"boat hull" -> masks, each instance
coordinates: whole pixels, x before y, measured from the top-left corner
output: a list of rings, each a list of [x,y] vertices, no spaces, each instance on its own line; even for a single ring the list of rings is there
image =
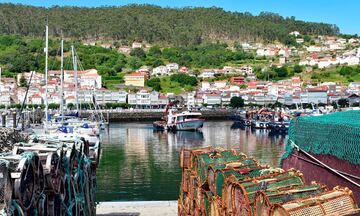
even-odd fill
[[[153,122],[153,129],[156,130],[165,130],[166,128],[166,122],[164,121],[155,121],[157,122]]]
[[[186,131],[197,130],[203,127],[204,120],[200,119],[196,119],[198,120],[194,120],[181,122],[176,123],[175,128],[173,129],[181,131]]]
[[[333,172],[321,166],[314,164],[317,163],[304,153],[295,150],[290,156],[282,160],[282,168],[287,169],[294,168],[300,170],[304,175],[305,179],[307,183],[311,183],[311,181],[316,181],[327,185],[331,188],[341,185],[350,188],[353,192],[353,194],[357,203],[360,203],[360,188],[351,183]],[[345,160],[338,159],[337,157],[330,155],[318,155],[310,154],[318,160],[324,163],[332,168],[336,170],[356,176],[360,177],[360,165],[353,164]],[[360,185],[360,179],[348,176],[347,177]]]

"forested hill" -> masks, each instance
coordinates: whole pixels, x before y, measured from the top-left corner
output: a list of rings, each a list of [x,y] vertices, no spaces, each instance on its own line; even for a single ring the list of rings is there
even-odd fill
[[[103,7],[93,8],[71,7],[56,7],[47,8],[10,4],[0,4],[0,34],[16,34],[30,36],[42,36],[46,17],[48,16],[49,22],[50,36],[60,36],[63,32],[63,36],[82,39],[95,39],[104,38],[128,41],[146,41],[151,43],[160,42],[178,45],[198,44],[204,41],[231,41],[236,40],[259,41],[269,41],[278,40],[282,42],[289,40],[288,33],[296,30],[304,34],[334,35],[339,33],[338,27],[330,24],[299,21],[293,17],[285,18],[273,13],[262,13],[256,17],[248,13],[237,13],[227,12],[219,8],[183,8],[179,9],[158,7],[149,5],[131,5],[120,7]]]

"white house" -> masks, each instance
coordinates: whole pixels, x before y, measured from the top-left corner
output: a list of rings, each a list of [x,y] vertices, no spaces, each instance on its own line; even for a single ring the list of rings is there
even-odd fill
[[[239,70],[240,70],[241,73],[248,75],[253,75],[253,68],[250,66],[241,66]]]
[[[40,94],[36,94],[32,96],[31,99],[30,98],[32,104],[35,105],[41,105],[43,103],[43,99],[41,95]]]
[[[213,105],[220,105],[221,103],[221,95],[217,93],[207,93],[203,95],[204,104]]]
[[[211,87],[209,82],[205,81],[204,80],[201,84],[201,89],[202,91],[206,91],[210,89],[210,87]]]
[[[226,87],[227,83],[228,82],[224,80],[220,80],[218,81],[214,81],[214,83],[213,84],[216,89],[222,89]]]
[[[146,90],[141,90],[136,93],[136,98],[137,102],[136,103],[137,107],[146,108],[144,107],[149,107],[151,104],[150,93]]]
[[[308,93],[306,92],[301,92],[300,95],[300,103],[309,103],[308,97]]]
[[[293,35],[293,36],[297,37],[301,34],[297,31],[292,31],[294,32],[290,32],[289,35]]]
[[[155,68],[154,68],[151,74],[153,76],[159,76],[168,75],[169,71],[167,67],[168,66],[159,66]]]
[[[137,104],[137,97],[136,93],[132,92],[131,92],[127,95],[128,99],[127,97],[128,101],[128,104],[131,105],[136,106]]]
[[[206,70],[202,72],[199,76],[199,77],[204,78],[213,78],[215,76],[215,72],[211,70]]]
[[[166,65],[167,70],[170,71],[175,71],[179,70],[179,65],[176,63],[170,63]]]
[[[303,43],[304,43],[304,39],[302,38],[296,38],[296,42],[300,44]]]
[[[142,43],[137,42],[133,42],[132,45],[132,49],[138,48],[142,48]]]
[[[9,92],[0,92],[0,104],[3,105],[7,105],[7,106],[11,104],[11,98]]]
[[[306,48],[308,52],[321,52],[322,51],[322,47],[318,46],[310,46]]]
[[[353,56],[348,56],[346,57],[340,58],[339,61],[340,64],[354,65],[358,65],[360,61],[359,57]]]
[[[328,101],[327,96],[327,90],[322,89],[318,88],[309,88],[308,90],[307,88],[308,102],[309,103],[319,104],[320,103],[327,104]]]
[[[126,91],[119,91],[118,93],[117,91],[118,97],[118,103],[127,103],[127,95],[128,95]]]
[[[196,92],[189,92],[187,95],[187,107],[191,107],[195,106],[195,100]]]

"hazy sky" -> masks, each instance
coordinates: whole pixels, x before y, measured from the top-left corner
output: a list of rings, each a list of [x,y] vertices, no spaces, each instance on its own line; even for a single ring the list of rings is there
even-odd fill
[[[136,3],[137,4],[153,4],[161,6],[178,7],[185,7],[189,6],[196,7],[209,7],[214,6],[223,8],[229,11],[249,12],[255,15],[263,11],[275,12],[283,16],[294,16],[300,20],[322,22],[330,23],[339,26],[342,33],[355,34],[360,34],[360,0],[304,0],[300,1],[292,0],[64,0],[60,1],[52,0],[20,0],[8,1],[0,0],[2,3],[6,2],[27,4],[32,5],[49,7],[55,5],[69,5],[93,7],[107,5],[118,6]]]

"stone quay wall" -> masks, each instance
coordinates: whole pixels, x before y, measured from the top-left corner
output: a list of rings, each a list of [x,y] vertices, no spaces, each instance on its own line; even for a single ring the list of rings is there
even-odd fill
[[[163,112],[161,111],[136,111],[124,110],[120,111],[108,110],[104,110],[100,111],[96,111],[102,113],[105,119],[109,122],[118,122],[141,121],[152,121],[161,120],[163,116]],[[231,118],[229,117],[235,113],[233,111],[225,110],[207,110],[205,111],[200,111],[202,114],[202,118],[206,119],[207,120],[227,120]],[[82,111],[81,113],[81,117],[89,117],[93,111]]]

